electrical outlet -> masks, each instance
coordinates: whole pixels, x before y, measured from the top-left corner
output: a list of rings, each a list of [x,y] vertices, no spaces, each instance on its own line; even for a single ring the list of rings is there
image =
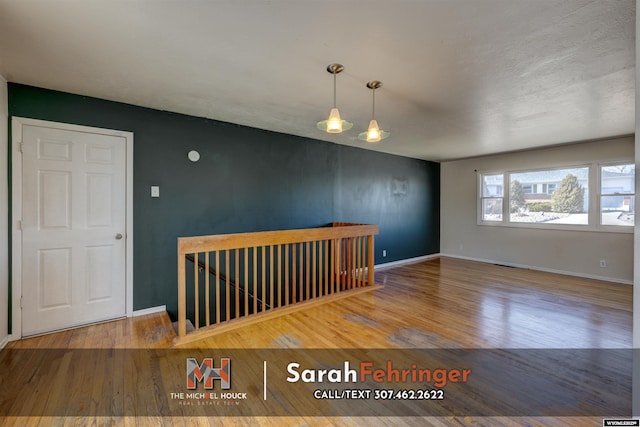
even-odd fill
[[[602,259],[604,260],[600,260],[600,266],[601,268],[605,268],[607,267],[607,263],[606,260]]]
[[[385,257],[386,257],[387,251],[385,250],[382,251],[382,256]]]

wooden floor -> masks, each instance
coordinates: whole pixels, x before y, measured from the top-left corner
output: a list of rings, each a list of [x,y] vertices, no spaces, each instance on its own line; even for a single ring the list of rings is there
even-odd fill
[[[187,348],[455,348],[630,348],[632,336],[632,286],[446,258],[440,258],[424,262],[376,272],[376,283],[385,285],[382,289],[279,317],[190,344]],[[167,348],[172,345],[173,329],[165,313],[110,322],[10,343],[7,348],[17,349],[96,348]],[[233,425],[417,425],[448,426],[452,425],[493,426],[529,425],[562,426],[602,426],[602,418],[485,418],[479,417],[385,418],[347,417],[245,418],[233,417]],[[94,421],[99,425],[159,425],[169,420],[149,417],[109,418],[90,420],[37,417],[0,418],[1,425],[83,425]],[[214,425],[219,419],[174,418],[171,425]]]

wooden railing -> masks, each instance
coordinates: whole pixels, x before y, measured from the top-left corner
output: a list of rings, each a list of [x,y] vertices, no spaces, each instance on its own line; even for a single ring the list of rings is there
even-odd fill
[[[279,315],[311,305],[374,289],[374,235],[378,234],[378,225],[334,223],[329,227],[178,238],[178,335],[174,343],[179,344],[195,340],[258,320]],[[193,330],[187,331],[187,319],[192,320]]]

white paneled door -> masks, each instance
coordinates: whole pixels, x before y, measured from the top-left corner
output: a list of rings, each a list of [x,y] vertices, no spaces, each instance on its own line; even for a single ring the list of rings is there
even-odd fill
[[[22,335],[27,336],[125,316],[126,312],[126,142],[124,137],[30,125],[23,125],[22,133]]]

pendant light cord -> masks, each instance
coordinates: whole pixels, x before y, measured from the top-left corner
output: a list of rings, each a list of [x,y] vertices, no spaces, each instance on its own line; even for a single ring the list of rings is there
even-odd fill
[[[336,108],[336,74],[334,71],[333,76],[334,83],[333,97],[333,107]]]
[[[373,89],[373,98],[372,115],[372,119],[375,119],[375,89]]]

